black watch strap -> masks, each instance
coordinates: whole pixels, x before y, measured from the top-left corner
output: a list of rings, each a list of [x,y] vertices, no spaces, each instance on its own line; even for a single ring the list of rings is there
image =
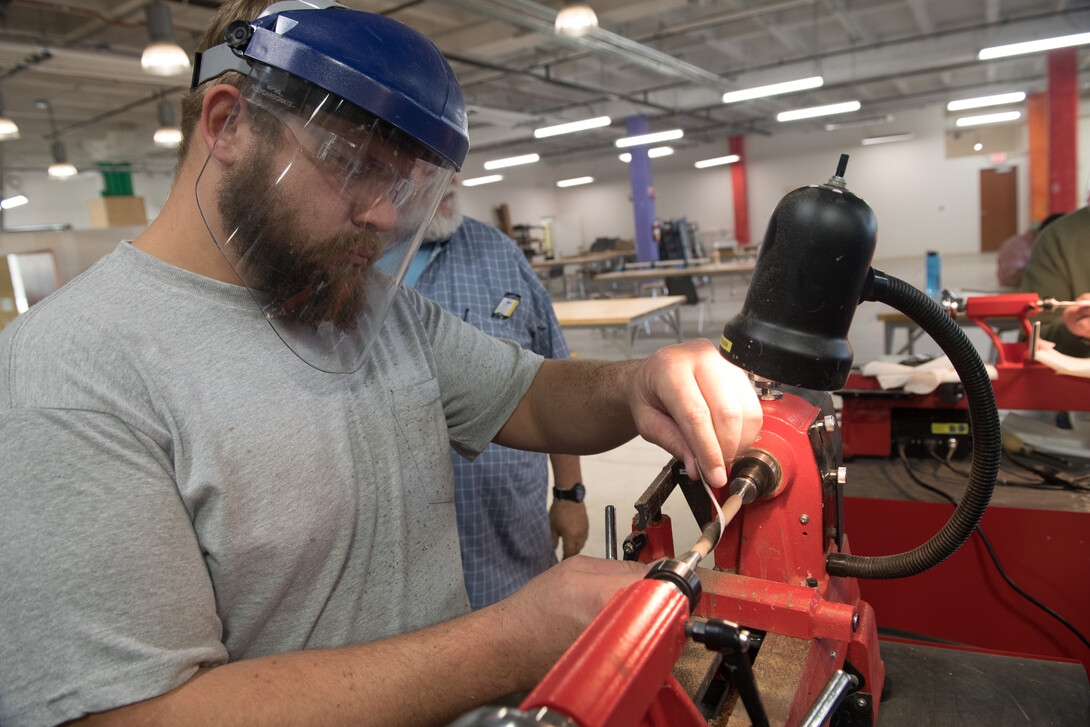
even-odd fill
[[[585,494],[585,486],[578,481],[572,488],[564,490],[554,486],[553,493],[555,499],[576,502],[578,503],[583,501]]]

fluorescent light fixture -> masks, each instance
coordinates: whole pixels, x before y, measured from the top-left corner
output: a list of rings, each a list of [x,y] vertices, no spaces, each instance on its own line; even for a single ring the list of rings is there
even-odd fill
[[[887,114],[883,116],[871,117],[863,119],[855,119],[847,121],[826,123],[823,128],[827,131],[834,131],[878,125],[892,122],[895,117],[891,114]]]
[[[567,0],[557,14],[554,25],[554,30],[557,35],[568,37],[583,37],[599,27],[597,16],[593,9],[586,3],[579,0]]]
[[[823,85],[823,77],[819,76],[806,78],[723,93],[722,103],[734,103],[747,100],[817,88]]]
[[[540,160],[540,156],[535,153],[530,154],[493,160],[484,163],[483,167],[487,170],[492,170],[521,165],[534,163]]]
[[[563,180],[556,181],[556,186],[563,188],[588,184],[593,182],[594,178],[590,176],[584,176]]]
[[[875,145],[888,143],[892,143],[910,140],[914,138],[914,133],[901,133],[882,136],[868,137],[861,140],[861,145]]]
[[[1082,33],[1069,35],[1005,45],[985,48],[978,53],[978,60],[987,60],[1011,56],[1038,52],[1090,43],[1090,33]]]
[[[647,153],[649,158],[657,158],[672,155],[674,151],[673,147],[663,146],[649,149]],[[630,152],[624,152],[617,157],[623,162],[626,163],[631,163],[632,156]]]
[[[959,127],[964,127],[1018,120],[1021,116],[1021,112],[1017,111],[990,114],[958,118],[955,123]]]
[[[467,187],[471,187],[498,182],[503,180],[503,175],[496,174],[479,177],[459,180],[461,185]]]
[[[683,137],[684,133],[682,129],[675,129],[664,131],[622,138],[615,141],[616,148],[625,148],[633,146],[651,144],[663,141],[667,141],[679,139]]]
[[[1010,93],[952,101],[947,104],[947,111],[957,111],[990,106],[1014,103],[1018,103],[1024,100],[1026,95],[1024,92]]]
[[[28,203],[28,198],[24,195],[20,194],[1,200],[0,201],[0,208],[5,210],[21,206]]]
[[[740,161],[740,156],[732,154],[730,155],[714,158],[707,159],[695,162],[694,166],[699,169],[730,164]]]
[[[168,6],[160,0],[155,0],[145,6],[147,28],[151,42],[144,50],[141,57],[141,65],[144,71],[152,75],[167,76],[175,76],[189,72],[191,67],[188,54],[175,42],[170,10]]]
[[[543,138],[597,128],[608,126],[612,123],[610,116],[602,116],[580,121],[566,123],[535,129],[534,134],[535,138]]]
[[[783,122],[850,112],[859,110],[861,107],[860,101],[851,101],[841,103],[782,112],[777,115],[777,122]]]

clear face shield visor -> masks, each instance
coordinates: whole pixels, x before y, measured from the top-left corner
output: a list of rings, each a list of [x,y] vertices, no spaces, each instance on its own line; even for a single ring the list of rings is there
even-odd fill
[[[450,162],[391,125],[335,95],[277,69],[257,64],[247,79],[197,181],[196,194],[199,210],[217,246],[278,336],[302,360],[320,370],[337,374],[358,370],[381,327],[390,304],[455,170]]]

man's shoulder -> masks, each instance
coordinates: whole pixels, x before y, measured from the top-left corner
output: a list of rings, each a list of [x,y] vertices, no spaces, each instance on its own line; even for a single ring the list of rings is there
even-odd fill
[[[479,245],[494,246],[518,252],[518,247],[514,240],[497,228],[487,223],[468,216],[464,216],[456,234]]]
[[[112,259],[114,252],[98,261],[90,268],[76,277],[17,317],[0,335],[6,343],[18,338],[26,339],[29,332],[55,332],[44,339],[58,338],[61,331],[72,330],[86,330],[86,320],[95,315],[94,311],[109,301],[117,288],[113,283],[120,279],[115,271]],[[41,341],[44,337],[34,336],[30,340]]]
[[[1038,234],[1038,243],[1048,239],[1053,239],[1057,241],[1065,241],[1075,239],[1079,240],[1079,244],[1086,244],[1087,239],[1090,235],[1090,207],[1083,207],[1053,222]]]
[[[113,379],[138,380],[140,363],[148,359],[141,335],[149,329],[164,329],[161,316],[158,320],[147,311],[168,309],[169,303],[154,299],[165,297],[165,292],[151,285],[139,286],[138,277],[124,258],[132,253],[118,249],[98,261],[89,269],[31,307],[0,332],[0,365],[7,374],[6,386],[17,386],[18,399],[33,403],[40,395],[51,401],[73,393],[73,388],[64,382]]]
[[[458,247],[478,261],[492,261],[506,269],[519,269],[525,266],[526,270],[530,271],[526,257],[515,241],[500,230],[484,222],[465,216],[452,242],[459,243]]]

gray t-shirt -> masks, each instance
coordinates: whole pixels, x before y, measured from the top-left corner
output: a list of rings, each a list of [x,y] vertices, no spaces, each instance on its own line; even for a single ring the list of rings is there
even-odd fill
[[[409,289],[400,290],[363,368],[355,374],[323,374],[297,359],[264,322],[245,289],[182,271],[125,244],[0,333],[0,725],[48,725],[159,695],[183,683],[198,667],[280,652],[362,643],[428,626],[468,611],[459,558],[449,445],[473,455],[485,446],[515,409],[542,361],[515,344],[486,337]]]

